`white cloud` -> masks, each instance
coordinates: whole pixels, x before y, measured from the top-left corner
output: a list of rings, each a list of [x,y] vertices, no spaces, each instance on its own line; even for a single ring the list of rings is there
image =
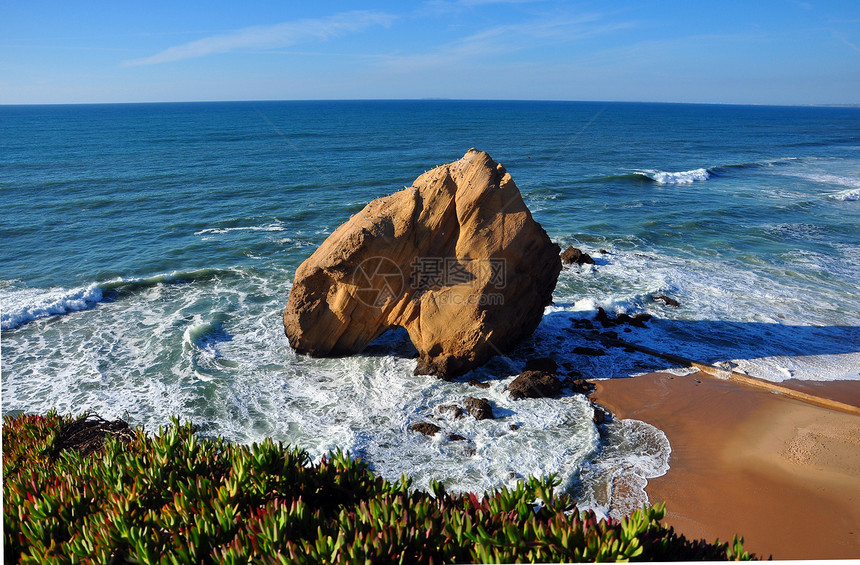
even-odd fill
[[[565,42],[577,41],[634,27],[634,22],[599,23],[605,18],[600,14],[586,14],[578,16],[546,19],[523,23],[495,26],[437,47],[427,52],[401,55],[393,55],[384,60],[385,67],[409,70],[459,64],[474,58],[507,54],[531,48],[552,45],[556,47]]]
[[[357,32],[375,25],[389,26],[396,16],[386,13],[366,11],[350,11],[336,14],[326,18],[304,19],[272,25],[248,27],[224,34],[216,35],[169,48],[152,56],[125,62],[124,66],[151,65],[246,49],[274,49],[314,40],[325,40],[352,32]]]

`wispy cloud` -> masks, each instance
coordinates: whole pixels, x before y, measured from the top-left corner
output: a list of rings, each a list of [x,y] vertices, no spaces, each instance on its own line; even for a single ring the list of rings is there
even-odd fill
[[[439,46],[427,52],[414,54],[391,56],[385,62],[386,66],[413,70],[421,68],[450,65],[479,57],[512,53],[539,46],[546,43],[558,46],[560,42],[576,41],[636,26],[633,22],[601,22],[605,17],[600,14],[585,14],[573,17],[556,17],[522,23],[494,26]]]
[[[208,37],[169,48],[149,57],[127,61],[124,66],[152,65],[247,49],[262,50],[276,49],[314,40],[325,40],[348,33],[357,32],[372,26],[389,26],[396,16],[387,13],[367,11],[353,11],[340,13],[324,18],[304,19],[267,26],[253,26],[226,33]]]
[[[854,50],[860,52],[860,46],[848,40],[848,38],[843,34],[832,30],[832,35],[848,46]]]
[[[809,11],[809,10],[813,10],[814,6],[809,2],[798,0],[792,0],[791,4],[792,3],[801,9]]]

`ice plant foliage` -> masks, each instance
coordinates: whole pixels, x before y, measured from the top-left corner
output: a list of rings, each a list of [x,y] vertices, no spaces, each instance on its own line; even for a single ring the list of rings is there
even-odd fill
[[[326,563],[330,562],[399,563],[610,561],[642,560],[749,559],[737,537],[734,544],[691,541],[660,524],[664,507],[643,508],[624,520],[597,520],[593,512],[579,512],[568,496],[554,492],[555,478],[521,480],[516,487],[476,494],[448,494],[442,485],[433,482],[431,494],[411,489],[407,476],[393,483],[374,476],[363,462],[337,450],[315,464],[304,450],[268,441],[247,446],[196,436],[192,425],[175,420],[152,437],[137,429],[128,444],[107,436],[103,449],[87,456],[61,445],[61,430],[76,420],[50,412],[46,417],[25,415],[3,420],[4,557],[7,562],[38,563],[206,563]]]

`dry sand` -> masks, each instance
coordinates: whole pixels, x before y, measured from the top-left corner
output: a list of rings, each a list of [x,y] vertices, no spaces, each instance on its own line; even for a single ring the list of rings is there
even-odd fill
[[[630,378],[600,381],[591,399],[609,408],[617,417],[639,419],[664,430],[671,445],[670,470],[662,477],[650,479],[646,490],[652,503],[667,502],[666,523],[689,538],[730,541],[736,533],[745,537],[745,549],[763,558],[796,559],[860,558],[860,416],[842,413],[697,373],[686,376],[656,373]],[[860,380],[828,383],[789,382],[784,385],[860,407]]]

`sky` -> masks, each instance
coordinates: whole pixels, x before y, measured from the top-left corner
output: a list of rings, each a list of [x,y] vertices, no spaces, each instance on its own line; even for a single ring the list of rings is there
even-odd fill
[[[860,0],[631,1],[565,2],[550,0],[444,0],[373,2],[295,1],[117,2],[6,0],[0,3],[0,104],[153,102],[233,100],[406,99],[580,100],[755,104],[860,104]]]

